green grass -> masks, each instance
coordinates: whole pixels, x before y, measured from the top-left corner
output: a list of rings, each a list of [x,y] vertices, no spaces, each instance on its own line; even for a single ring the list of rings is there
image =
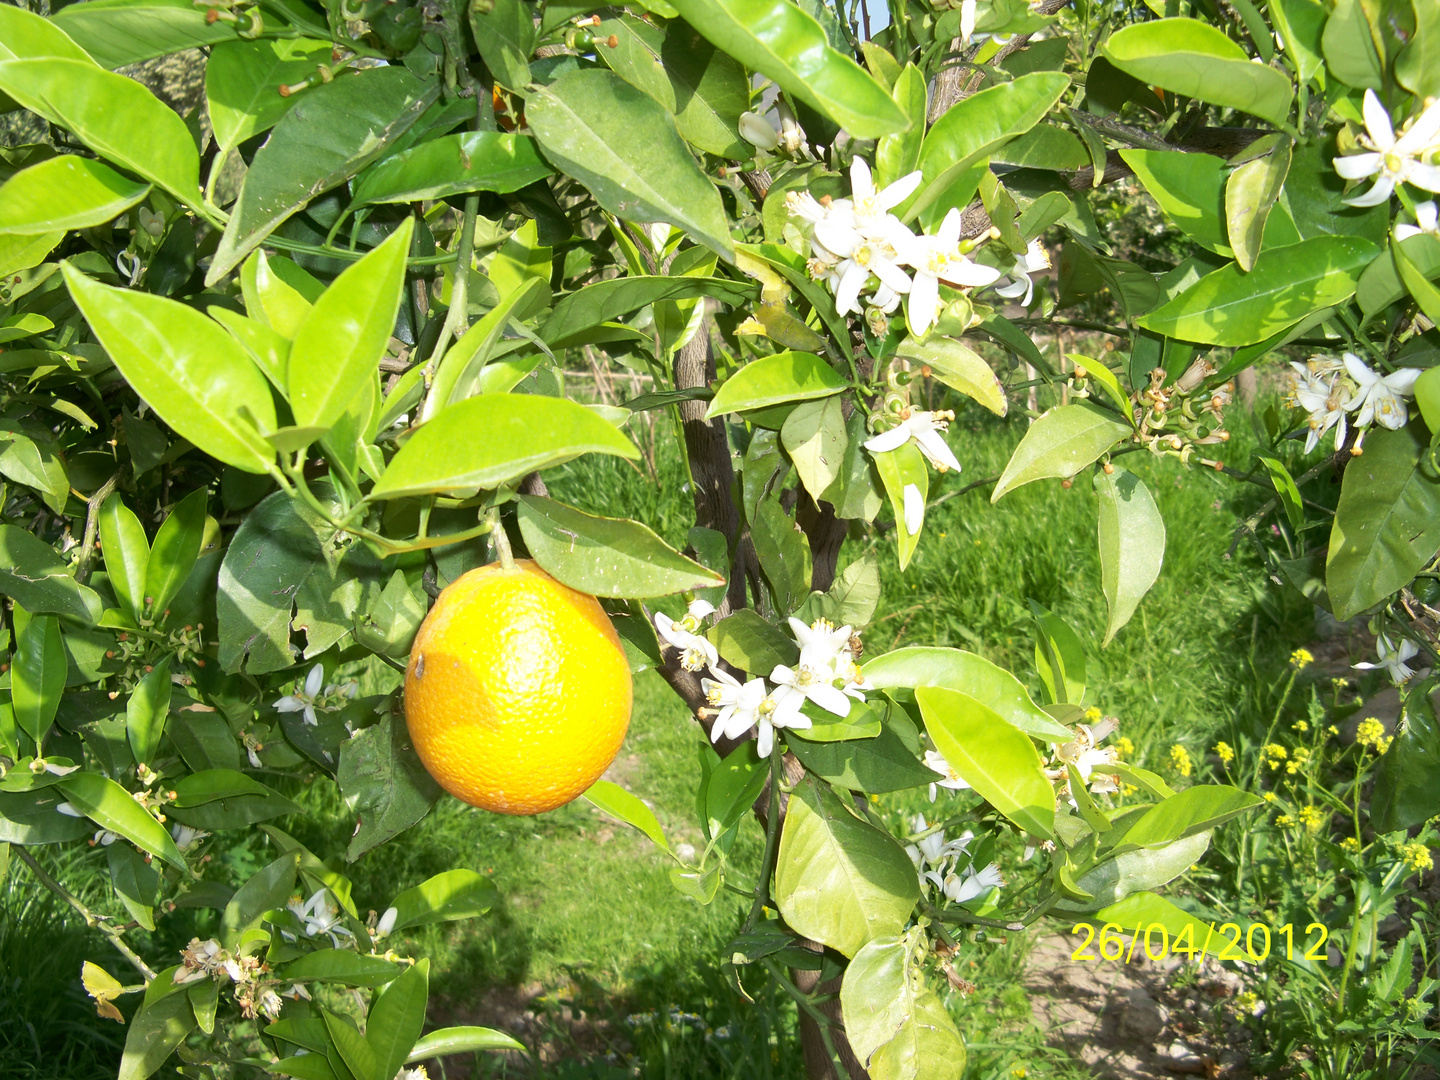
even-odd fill
[[[426,930],[408,943],[433,959],[433,1023],[481,1023],[528,1008],[546,1046],[547,1075],[569,1078],[800,1077],[794,1006],[768,993],[749,1005],[725,985],[716,965],[743,914],[740,896],[724,892],[707,908],[683,898],[668,882],[668,862],[636,833],[603,819],[583,801],[538,818],[501,818],[446,799],[417,827],[348,868],[360,910],[382,910],[396,893],[441,870],[467,866],[494,878],[500,904],[485,919]],[[895,564],[893,532],[876,539],[885,593],[866,645],[871,656],[899,644],[942,644],[971,649],[1011,668],[1035,689],[1030,597],[1067,619],[1087,644],[1090,701],[1119,718],[1140,763],[1161,769],[1170,744],[1180,740],[1196,754],[1232,717],[1254,670],[1265,671],[1311,632],[1309,606],[1261,584],[1249,549],[1226,561],[1236,517],[1256,505],[1257,494],[1208,472],[1134,454],[1123,460],[1151,486],[1170,536],[1160,582],[1108,649],[1098,648],[1106,620],[1096,550],[1095,497],[1085,476],[1067,491],[1054,481],[1028,485],[990,506],[987,486],[948,498],[930,511],[919,551],[903,578]],[[0,914],[0,999],[0,1076],[100,1076],[86,1062],[113,1063],[118,1027],[98,1020],[77,992],[80,958],[101,958],[122,977],[100,942],[78,935],[75,921],[40,898],[24,869],[12,867]],[[1020,977],[1027,949],[1023,937],[967,951],[959,969],[980,991],[951,1003],[972,1045],[970,1076],[998,1080],[1021,1061],[1034,1077],[1085,1075],[1034,1032]],[[652,804],[673,843],[701,844],[692,806],[703,733],[655,675],[638,677],[634,720],[616,768],[617,777]],[[675,439],[663,427],[653,477],[614,459],[583,460],[546,476],[553,494],[588,509],[643,519],[680,545],[694,516]],[[965,469],[931,489],[939,497],[999,472],[1023,428],[956,403],[961,415],[949,438]],[[332,783],[319,779],[298,795],[310,816],[282,823],[324,858],[344,849],[353,823]],[[238,876],[267,858],[266,839],[252,831],[227,842],[218,872]],[[758,859],[759,834],[752,822],[733,851],[731,881],[746,890]],[[884,798],[881,809],[896,820],[930,806],[923,790]],[[190,914],[152,944],[156,950],[177,948],[211,916]],[[72,887],[82,887],[104,864],[92,856],[62,865]],[[526,1075],[490,1058],[473,1075]],[[1242,464],[1248,437],[1239,430],[1225,457]],[[25,1023],[33,1027],[43,1053],[24,1050]],[[14,1073],[12,1047],[29,1064]],[[852,542],[847,560],[865,550]]]

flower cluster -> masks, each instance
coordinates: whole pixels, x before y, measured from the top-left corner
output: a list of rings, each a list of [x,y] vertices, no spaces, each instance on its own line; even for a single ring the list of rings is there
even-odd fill
[[[1393,738],[1386,735],[1384,724],[1378,719],[1372,717],[1362,720],[1357,726],[1355,738],[1358,745],[1372,749],[1377,753],[1385,753]]]
[[[1413,396],[1413,387],[1422,371],[1412,368],[1401,368],[1387,375],[1372,370],[1355,353],[1345,352],[1341,360],[1315,355],[1307,362],[1292,362],[1290,401],[1309,414],[1309,432],[1304,450],[1310,453],[1331,428],[1335,431],[1334,444],[1337,451],[1343,446],[1347,431],[1347,414],[1356,413],[1352,423],[1362,432],[1351,453],[1359,453],[1363,432],[1376,422],[1391,430],[1403,427],[1410,417],[1404,398]]]
[[[743,684],[720,666],[717,649],[699,632],[702,620],[714,612],[714,607],[703,600],[691,602],[686,616],[677,622],[660,612],[654,616],[656,628],[667,643],[681,651],[681,665],[692,672],[708,668],[709,676],[700,680],[709,706],[701,711],[702,718],[712,719],[711,740],[738,739],[756,727],[758,755],[768,758],[774,747],[774,729],[809,729],[813,720],[801,711],[807,701],[841,718],[849,714],[851,700],[865,701],[865,692],[873,688],[864,678],[858,665],[859,641],[851,626],[836,627],[823,617],[808,625],[793,617],[788,620],[800,650],[796,666],[775,665],[768,678],[756,677]]]
[[[1412,842],[1401,845],[1398,850],[1401,860],[1410,871],[1423,871],[1433,869],[1434,864],[1429,848],[1421,842]]]
[[[353,932],[341,923],[339,909],[331,900],[327,889],[321,887],[308,900],[302,901],[299,896],[292,897],[287,906],[303,926],[306,935],[312,937],[322,933],[329,936],[334,947],[340,947],[340,936],[354,938]],[[282,935],[288,940],[294,940],[295,935],[282,930]]]
[[[256,956],[235,954],[222,948],[216,938],[203,941],[194,937],[182,953],[182,964],[173,977],[174,984],[184,984],[208,977],[219,980],[228,979],[234,988],[235,999],[245,1019],[253,1019],[262,1014],[272,1021],[278,1018],[282,1005],[281,994],[264,978],[268,973],[268,967]],[[288,992],[291,996],[309,998],[309,994],[303,985],[294,983]]]
[[[317,712],[333,712],[343,708],[346,699],[353,698],[358,691],[358,684],[353,681],[342,685],[324,685],[324,668],[318,662],[308,672],[302,689],[275,701],[274,708],[280,713],[302,712],[304,721],[309,726],[318,726]]]
[[[1061,781],[1058,791],[1073,806],[1077,805],[1074,795],[1069,786],[1069,765],[1074,767],[1091,792],[1098,794],[1119,792],[1119,775],[1105,770],[1120,758],[1114,747],[1100,747],[1100,743],[1116,730],[1119,721],[1113,717],[1106,717],[1094,724],[1080,723],[1075,725],[1076,739],[1055,745],[1046,775],[1053,781]]]
[[[1011,298],[1023,295],[1027,304],[1034,288],[1028,274],[1049,266],[1049,259],[1037,241],[1017,260],[1007,274],[969,259],[969,252],[990,235],[973,242],[961,240],[961,211],[953,207],[934,234],[915,233],[890,211],[912,196],[921,182],[921,172],[913,172],[877,190],[867,163],[857,156],[851,164],[851,197],[821,201],[807,192],[790,192],[786,198],[788,210],[811,226],[809,274],[826,284],[834,294],[837,314],[861,313],[861,295],[869,290],[867,305],[887,314],[894,312],[904,298],[909,329],[918,336],[927,333],[942,313],[941,283],[956,289],[999,285],[1000,295]]]
[[[968,829],[956,839],[947,841],[942,828],[933,830],[923,815],[916,815],[910,822],[912,833],[919,836],[916,842],[907,846],[906,850],[919,876],[922,890],[933,886],[952,902],[961,904],[980,896],[992,889],[1005,886],[1004,880],[997,863],[992,863],[978,869],[966,850],[975,838]],[[963,860],[965,870],[959,869]]]
[[[1409,183],[1430,191],[1440,192],[1440,166],[1427,160],[1440,151],[1440,101],[1433,102],[1397,136],[1388,113],[1372,89],[1366,89],[1362,110],[1366,132],[1357,139],[1363,152],[1334,159],[1334,168],[1345,180],[1359,180],[1372,176],[1377,177],[1371,188],[1363,194],[1345,199],[1350,206],[1367,207],[1386,202],[1399,184]]]

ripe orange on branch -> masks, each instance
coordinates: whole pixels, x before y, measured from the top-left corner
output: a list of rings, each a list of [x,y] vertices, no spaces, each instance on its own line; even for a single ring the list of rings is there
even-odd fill
[[[517,559],[508,569],[498,562],[467,572],[443,591],[420,627],[411,652],[405,680],[405,713],[411,740],[424,766],[447,792],[472,805],[511,815],[537,814],[571,802],[600,778],[619,750],[630,720],[633,690],[629,665],[611,621],[595,597],[562,585],[530,560]]]

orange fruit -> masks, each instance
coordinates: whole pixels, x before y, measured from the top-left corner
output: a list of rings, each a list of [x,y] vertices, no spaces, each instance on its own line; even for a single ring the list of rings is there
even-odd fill
[[[496,562],[466,573],[442,592],[420,627],[411,652],[405,680],[405,714],[411,740],[425,768],[447,792],[472,805],[510,815],[532,815],[565,805],[589,788],[607,769],[621,746],[631,715],[633,692],[630,668],[613,625],[598,601],[555,580],[530,560],[517,559],[508,570]]]

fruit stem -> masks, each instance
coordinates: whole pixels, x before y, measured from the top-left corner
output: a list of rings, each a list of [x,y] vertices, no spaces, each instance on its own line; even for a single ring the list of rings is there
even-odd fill
[[[491,531],[491,536],[498,561],[502,569],[507,570],[513,569],[514,565],[513,554],[497,507],[490,510],[488,514]]]

